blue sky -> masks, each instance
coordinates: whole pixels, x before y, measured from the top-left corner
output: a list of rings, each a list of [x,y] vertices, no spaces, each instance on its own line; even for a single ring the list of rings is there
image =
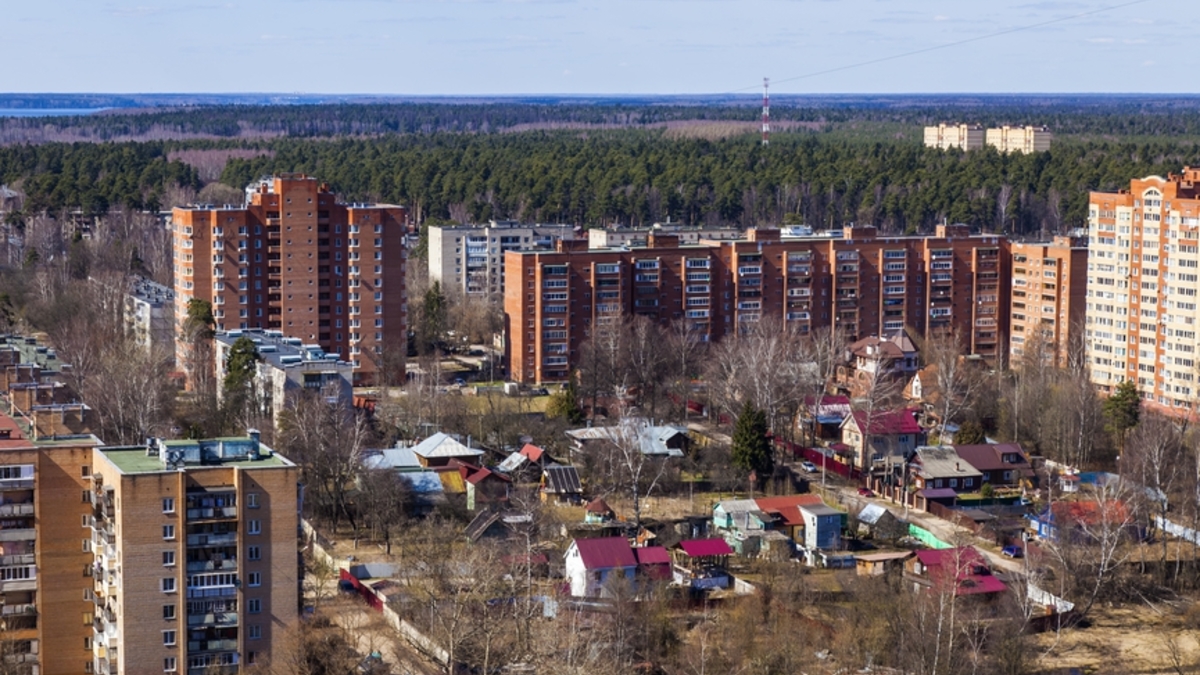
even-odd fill
[[[1123,92],[1196,93],[1174,62],[1188,60],[1195,0],[1149,0],[1080,18],[836,73],[801,76],[1123,4],[1129,0],[477,0],[44,0],[32,2],[9,1],[4,11],[5,37],[0,42],[0,62],[6,64],[0,90],[17,92],[281,92],[426,95],[553,94],[675,94],[755,91],[765,74],[773,79],[773,93]]]

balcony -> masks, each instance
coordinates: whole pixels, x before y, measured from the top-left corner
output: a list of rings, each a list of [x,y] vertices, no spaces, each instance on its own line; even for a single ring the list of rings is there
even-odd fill
[[[190,547],[197,546],[201,547],[206,546],[213,546],[235,544],[237,540],[237,532],[229,532],[231,533],[209,534],[188,534],[186,541],[186,545]]]
[[[215,639],[204,641],[188,641],[188,648],[189,653],[212,651],[232,651],[237,649],[237,639]]]
[[[236,559],[230,558],[225,559],[220,559],[196,561],[187,562],[185,570],[189,573],[215,571],[220,571],[229,572],[238,570],[238,563]]]
[[[32,541],[36,539],[36,529],[32,528],[13,528],[0,530],[0,542],[15,541]]]
[[[236,519],[237,515],[237,509],[234,505],[227,507],[197,508],[187,508],[186,515],[188,521],[209,520]],[[328,308],[322,306],[320,315],[328,315]]]
[[[31,502],[27,503],[12,503],[0,504],[0,517],[11,516],[30,516],[34,515],[34,504]]]
[[[237,612],[232,611],[228,612],[222,612],[199,614],[189,614],[187,618],[187,623],[189,627],[202,627],[206,626],[223,627],[234,627],[238,625],[239,618]]]
[[[0,491],[17,490],[25,490],[34,488],[35,484],[35,480],[31,477],[27,478],[11,479],[0,480]]]
[[[21,565],[31,565],[35,564],[35,554],[31,553],[25,554],[17,554],[0,556],[0,567],[7,567]],[[0,614],[5,613],[1,609]]]

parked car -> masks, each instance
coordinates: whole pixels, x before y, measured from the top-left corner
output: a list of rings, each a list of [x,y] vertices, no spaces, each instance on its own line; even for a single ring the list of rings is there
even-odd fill
[[[864,487],[860,487],[857,491],[860,496],[869,497],[874,497],[874,493],[871,489]]]
[[[810,461],[805,460],[801,462],[801,466],[805,472],[811,473],[815,473],[818,469],[816,465]]]
[[[1007,545],[1002,548],[1001,553],[1003,556],[1011,558],[1021,558],[1025,555],[1022,547],[1018,545]]]

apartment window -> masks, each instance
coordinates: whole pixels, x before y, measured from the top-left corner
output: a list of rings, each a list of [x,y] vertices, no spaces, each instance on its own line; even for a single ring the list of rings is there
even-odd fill
[[[94,621],[94,613],[87,612],[82,614],[82,621],[83,625],[92,625]]]
[[[252,625],[248,627],[248,639],[252,640],[256,640],[261,639],[261,626],[257,625]]]
[[[91,539],[82,539],[82,552],[92,552],[92,543]]]
[[[252,545],[247,547],[247,559],[254,561],[261,559],[261,551],[260,547],[256,545]]]
[[[164,540],[175,540],[175,526],[172,524],[166,524],[168,525],[163,525],[162,530]]]
[[[84,503],[91,503],[91,492],[87,490],[83,490],[81,496],[81,501]]]
[[[258,497],[259,497],[258,493],[254,492],[250,492],[245,495],[246,499],[246,508],[259,508]]]
[[[160,587],[162,592],[167,593],[174,593],[176,590],[176,578],[162,578],[160,581]]]
[[[176,561],[176,555],[175,551],[162,551],[162,560],[163,566],[169,567],[175,565]]]
[[[83,666],[84,672],[89,674],[94,672],[93,667],[93,662],[89,660],[84,663]]]
[[[177,672],[177,664],[176,657],[165,657],[163,663],[163,672]]]
[[[175,501],[173,497],[167,497],[162,499],[162,513],[175,513]]]
[[[176,620],[176,604],[167,604],[162,606],[162,615],[164,620]]]
[[[261,520],[249,520],[247,530],[248,534],[261,534]]]
[[[248,600],[247,609],[248,613],[253,614],[261,613],[262,609],[261,603],[261,599],[254,598]]]
[[[89,478],[91,476],[90,467],[87,465],[81,465],[81,477],[85,478]]]
[[[83,591],[83,600],[89,602],[94,601],[94,592],[92,588],[84,588]]]
[[[93,522],[93,516],[85,514],[81,519],[81,526],[86,528],[92,526]]]
[[[252,587],[256,587],[261,586],[261,572],[250,572],[248,576],[248,586]]]
[[[162,630],[163,640],[163,646],[176,646],[176,630]]]

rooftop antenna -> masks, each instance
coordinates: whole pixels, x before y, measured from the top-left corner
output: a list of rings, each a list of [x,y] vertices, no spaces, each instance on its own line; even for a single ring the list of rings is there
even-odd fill
[[[769,77],[763,77],[763,97],[762,120],[762,145],[766,147],[769,143],[770,126],[769,121]]]

